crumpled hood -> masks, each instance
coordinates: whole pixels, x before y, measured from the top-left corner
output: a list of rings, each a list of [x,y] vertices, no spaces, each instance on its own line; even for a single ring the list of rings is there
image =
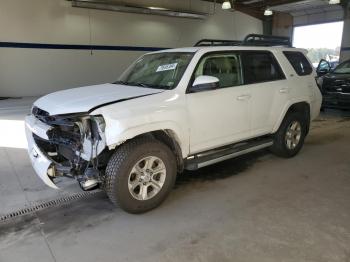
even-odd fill
[[[161,92],[163,90],[139,87],[111,84],[102,84],[100,85],[96,85],[76,88],[55,92],[42,97],[34,102],[34,106],[46,111],[51,115],[87,112],[96,107],[101,105],[139,97]]]

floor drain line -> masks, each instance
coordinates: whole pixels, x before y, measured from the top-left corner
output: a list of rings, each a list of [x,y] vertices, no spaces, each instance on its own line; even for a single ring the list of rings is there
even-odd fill
[[[57,207],[63,204],[69,203],[69,202],[86,198],[90,197],[99,193],[99,191],[95,191],[93,192],[86,192],[78,193],[63,197],[52,200],[47,201],[31,206],[14,211],[0,216],[0,222],[4,222],[8,220],[17,218],[17,217],[29,214],[49,208],[53,207]]]

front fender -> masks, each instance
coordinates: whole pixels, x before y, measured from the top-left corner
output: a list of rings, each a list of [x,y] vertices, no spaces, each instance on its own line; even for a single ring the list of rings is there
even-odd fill
[[[189,142],[188,135],[186,135],[186,132],[180,125],[173,121],[162,121],[136,125],[127,121],[123,122],[123,121],[113,119],[106,117],[105,119],[106,125],[105,134],[106,140],[106,144],[109,149],[113,149],[126,141],[140,135],[154,131],[163,130],[168,130],[172,131],[181,149],[184,158],[188,156],[189,150]]]

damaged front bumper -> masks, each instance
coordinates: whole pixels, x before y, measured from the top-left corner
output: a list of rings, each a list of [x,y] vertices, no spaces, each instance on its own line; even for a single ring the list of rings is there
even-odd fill
[[[44,183],[54,189],[59,189],[55,183],[55,178],[62,176],[73,178],[78,180],[83,190],[89,190],[96,187],[101,182],[100,171],[104,164],[103,159],[100,159],[106,146],[104,132],[104,121],[101,116],[79,115],[72,115],[50,116],[47,114],[43,116],[31,114],[25,118],[25,128],[28,145],[28,151],[34,170]]]
[[[32,165],[34,169],[37,174],[45,184],[52,188],[59,189],[53,182],[49,175],[49,172],[53,173],[52,161],[39,149],[34,140],[33,135],[34,134],[44,139],[48,139],[47,132],[52,128],[34,117],[33,115],[30,115],[25,118],[25,129],[28,145],[28,152]]]

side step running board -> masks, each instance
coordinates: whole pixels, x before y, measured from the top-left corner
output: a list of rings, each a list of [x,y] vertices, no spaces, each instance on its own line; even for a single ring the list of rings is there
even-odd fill
[[[245,154],[265,148],[272,146],[273,142],[272,138],[268,137],[269,138],[262,138],[251,140],[244,142],[234,144],[217,149],[211,150],[196,154],[187,158],[185,162],[185,169],[190,170],[194,170],[216,163],[229,159]]]

